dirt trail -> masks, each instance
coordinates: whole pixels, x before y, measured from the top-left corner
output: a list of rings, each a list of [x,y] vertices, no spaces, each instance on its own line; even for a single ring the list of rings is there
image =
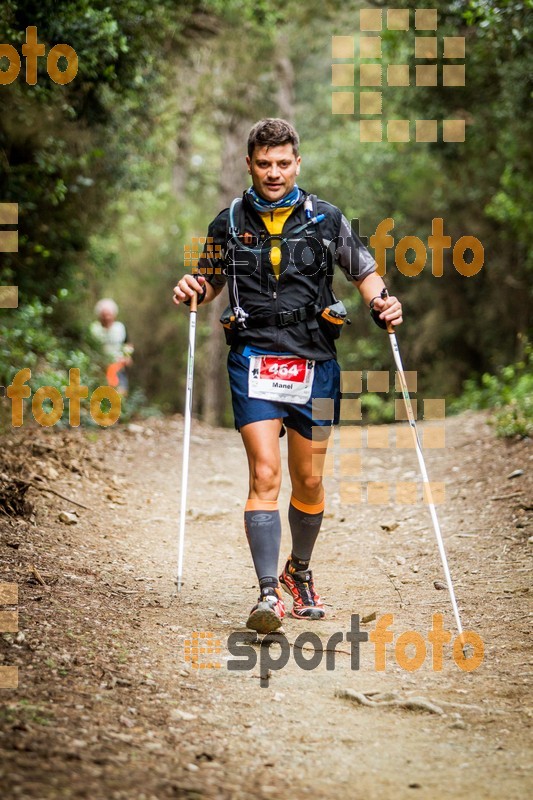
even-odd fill
[[[19,633],[3,634],[2,664],[19,666],[20,688],[0,691],[0,774],[3,798],[150,800],[162,798],[271,798],[281,796],[367,800],[417,798],[524,798],[531,795],[531,709],[527,707],[531,660],[528,637],[530,631],[531,511],[533,460],[530,444],[498,442],[480,413],[446,420],[446,449],[426,451],[430,478],[446,483],[446,499],[439,512],[464,624],[482,637],[486,650],[483,664],[471,673],[460,671],[447,644],[442,671],[432,671],[430,644],[423,667],[410,673],[398,665],[394,647],[400,633],[413,630],[426,638],[434,613],[443,612],[445,626],[456,634],[447,594],[433,586],[444,578],[425,505],[345,505],[337,478],[326,478],[327,513],[312,565],[329,614],[324,622],[306,625],[290,618],[283,627],[290,644],[305,629],[317,634],[324,645],[334,632],[343,632],[333,670],[326,670],[326,655],[313,671],[301,669],[295,658],[314,654],[292,648],[288,663],[261,688],[259,664],[249,672],[228,670],[227,636],[243,629],[247,613],[256,596],[255,577],[242,527],[242,512],[247,483],[245,459],[238,433],[194,424],[190,471],[191,489],[183,590],[176,598],[172,581],[176,565],[182,420],[147,421],[137,433],[120,428],[87,433],[37,430],[33,456],[50,485],[91,510],[30,489],[37,506],[36,523],[0,521],[1,580],[19,584]],[[352,614],[369,615],[394,614],[385,671],[375,671],[375,645],[362,642],[360,670],[351,669],[350,646],[346,639]],[[375,449],[363,454],[363,479],[375,481],[417,480],[414,451]],[[390,706],[365,707],[335,695],[341,689],[422,697],[442,708],[443,715]],[[185,643],[195,631],[212,633],[221,643],[220,668],[195,669],[185,659]],[[60,511],[78,511],[77,525],[58,522]],[[280,508],[288,505],[289,485],[284,479]],[[285,518],[282,553],[289,552],[289,537]],[[13,433],[8,440],[11,452],[22,444]],[[370,634],[376,621],[360,626]],[[525,473],[509,480],[515,468]]]

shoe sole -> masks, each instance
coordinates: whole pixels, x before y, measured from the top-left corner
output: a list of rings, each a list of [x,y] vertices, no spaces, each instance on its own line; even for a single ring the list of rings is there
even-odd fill
[[[322,610],[315,608],[311,607],[307,609],[311,613],[299,614],[294,612],[294,608],[291,612],[291,616],[297,619],[314,620],[319,620],[324,618],[325,614]]]
[[[325,618],[325,611],[322,609],[310,607],[308,610],[312,613],[306,614],[299,614],[294,612],[294,605],[291,611],[291,616],[297,619],[302,619],[317,620]],[[281,586],[287,594],[289,594],[293,600],[294,604],[294,599],[292,593],[287,585],[282,581],[280,576],[279,582]]]
[[[246,627],[259,633],[264,634],[278,630],[282,625],[282,621],[272,609],[273,608],[259,608],[250,614],[246,624]]]

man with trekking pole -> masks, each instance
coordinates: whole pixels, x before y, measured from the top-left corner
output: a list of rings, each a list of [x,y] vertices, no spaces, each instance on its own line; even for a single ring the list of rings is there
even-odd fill
[[[324,604],[315,587],[310,562],[324,513],[324,492],[321,475],[332,425],[338,423],[340,404],[340,368],[336,360],[335,343],[346,319],[346,310],[333,294],[331,283],[335,264],[359,291],[376,324],[391,331],[402,322],[402,307],[396,297],[388,296],[373,259],[338,208],[297,187],[296,180],[300,170],[299,136],[286,120],[269,118],[257,122],[250,131],[246,161],[253,185],[213,220],[209,227],[207,243],[195,275],[184,275],[174,288],[174,302],[191,304],[191,319],[196,316],[196,304],[211,302],[228,283],[230,305],[221,319],[229,346],[228,369],[236,429],[241,433],[249,464],[249,492],[244,511],[244,523],[261,594],[249,615],[246,626],[263,634],[280,628],[285,610],[281,587],[292,597],[292,617],[313,621],[325,617]],[[292,542],[291,552],[279,575],[278,566],[282,524],[277,504],[282,476],[279,437],[288,436],[288,463],[292,492],[288,513]],[[178,583],[181,579],[182,539],[181,535]]]

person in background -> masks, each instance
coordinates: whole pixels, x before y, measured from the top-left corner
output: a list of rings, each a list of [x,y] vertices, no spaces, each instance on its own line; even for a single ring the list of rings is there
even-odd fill
[[[104,352],[108,360],[106,371],[106,379],[109,385],[114,387],[123,396],[127,395],[129,386],[128,382],[127,369],[132,363],[133,346],[128,341],[127,331],[125,325],[117,320],[118,312],[118,307],[114,300],[107,298],[102,298],[95,306],[94,312],[98,318],[91,325],[91,332],[98,341],[102,344]]]

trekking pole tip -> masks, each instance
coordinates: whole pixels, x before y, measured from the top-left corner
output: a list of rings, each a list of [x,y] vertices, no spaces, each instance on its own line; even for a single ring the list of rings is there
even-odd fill
[[[461,648],[464,660],[467,660],[472,657],[473,650],[472,645],[468,643],[465,639],[464,633],[462,630],[459,635],[459,640],[462,646]]]

